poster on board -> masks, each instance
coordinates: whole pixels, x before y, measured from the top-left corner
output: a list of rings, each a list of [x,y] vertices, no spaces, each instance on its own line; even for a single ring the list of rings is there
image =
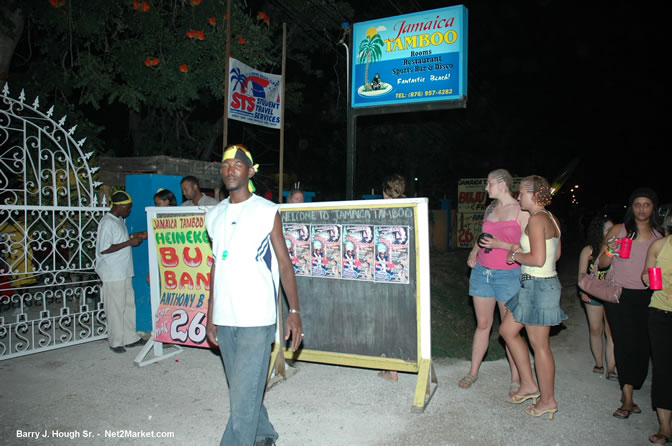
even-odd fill
[[[375,226],[376,251],[375,270],[375,281],[393,283],[400,283],[405,284],[409,283],[409,247],[408,234],[409,228],[405,226]]]
[[[152,226],[157,252],[160,286],[160,299],[158,308],[154,316],[154,341],[204,347],[211,347],[207,340],[206,329],[210,282],[210,273],[213,261],[209,238],[206,232],[204,214],[161,217],[152,219]]]
[[[325,225],[321,224],[311,225],[313,250],[313,276],[317,277],[336,278],[341,278],[342,257],[341,252],[341,226],[332,224]]]
[[[468,178],[458,180],[457,221],[457,247],[462,248],[472,248],[476,237],[480,236],[485,211],[490,201],[486,188],[488,182],[487,178]],[[521,177],[513,178],[512,191],[517,198]]]
[[[290,224],[283,224],[283,230],[285,241],[294,270],[296,276],[311,276],[311,254],[310,231],[310,225],[289,223]]]
[[[343,225],[343,261],[342,278],[355,280],[372,281],[374,278],[374,225]]]

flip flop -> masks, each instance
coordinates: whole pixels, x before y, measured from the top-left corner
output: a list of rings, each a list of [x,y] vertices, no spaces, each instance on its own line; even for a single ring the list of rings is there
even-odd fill
[[[604,373],[604,367],[602,366],[594,366],[592,370],[593,373],[600,374],[600,375]]]
[[[670,442],[670,438],[669,438],[665,435],[660,433],[656,433],[654,434],[653,434],[648,438],[651,443],[658,444],[666,444]]]
[[[614,381],[618,381],[618,374],[614,371],[609,371],[606,376],[606,379],[609,380]]]
[[[637,404],[633,402],[632,407],[630,410],[633,414],[639,414],[642,412],[640,408]],[[622,399],[620,402],[623,403]],[[625,408],[624,410],[626,410]]]
[[[467,374],[458,382],[458,386],[461,388],[467,389],[471,387],[471,385],[477,381],[477,376],[472,376],[474,375]]]
[[[628,419],[632,412],[632,410],[630,410],[619,408],[613,414],[614,417],[621,419]]]

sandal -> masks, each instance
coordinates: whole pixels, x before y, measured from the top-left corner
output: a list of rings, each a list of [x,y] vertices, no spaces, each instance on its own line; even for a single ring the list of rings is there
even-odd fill
[[[642,412],[640,408],[637,404],[633,402],[632,405],[631,409],[629,411],[633,413],[634,414],[639,414]],[[622,403],[623,403],[622,399],[621,402]]]
[[[614,381],[618,381],[618,374],[614,371],[612,370],[607,373],[606,378],[608,380]]]
[[[628,409],[618,408],[613,414],[614,417],[621,419],[625,419],[629,418],[629,417],[633,411]]]
[[[467,389],[471,387],[471,385],[477,381],[477,376],[472,376],[474,375],[467,374],[458,382],[458,386],[461,388]]]
[[[669,438],[665,435],[661,433],[655,433],[648,437],[648,438],[651,443],[658,444],[666,444],[670,442],[670,438]]]
[[[604,372],[604,367],[602,366],[594,366],[592,370],[593,373],[599,374],[603,374]]]
[[[540,391],[527,394],[517,394],[511,395],[506,398],[506,401],[513,404],[519,404],[524,402],[529,399],[532,399],[533,404],[536,404],[537,400],[540,396]]]

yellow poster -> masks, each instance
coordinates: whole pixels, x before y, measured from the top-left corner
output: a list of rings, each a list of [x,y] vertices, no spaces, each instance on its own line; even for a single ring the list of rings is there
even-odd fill
[[[213,261],[209,238],[205,226],[204,215],[189,215],[154,218],[152,222],[157,250],[160,282],[160,305],[154,317],[154,337],[156,341],[204,347],[211,347],[207,340],[206,329],[208,302],[210,290],[210,273]]]

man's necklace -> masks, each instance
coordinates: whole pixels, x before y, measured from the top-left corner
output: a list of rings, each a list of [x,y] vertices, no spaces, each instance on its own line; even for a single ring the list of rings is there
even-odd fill
[[[238,227],[238,223],[242,217],[245,209],[249,201],[253,197],[249,197],[242,205],[238,214],[235,218],[235,220],[231,222],[232,227],[231,231],[228,231],[228,224],[227,226],[228,215],[231,210],[231,204],[229,201],[229,207],[227,207],[227,214],[225,218],[225,231],[230,233],[226,240],[226,247],[222,253],[222,260],[226,260],[229,255],[229,250],[231,243],[234,239]]]

